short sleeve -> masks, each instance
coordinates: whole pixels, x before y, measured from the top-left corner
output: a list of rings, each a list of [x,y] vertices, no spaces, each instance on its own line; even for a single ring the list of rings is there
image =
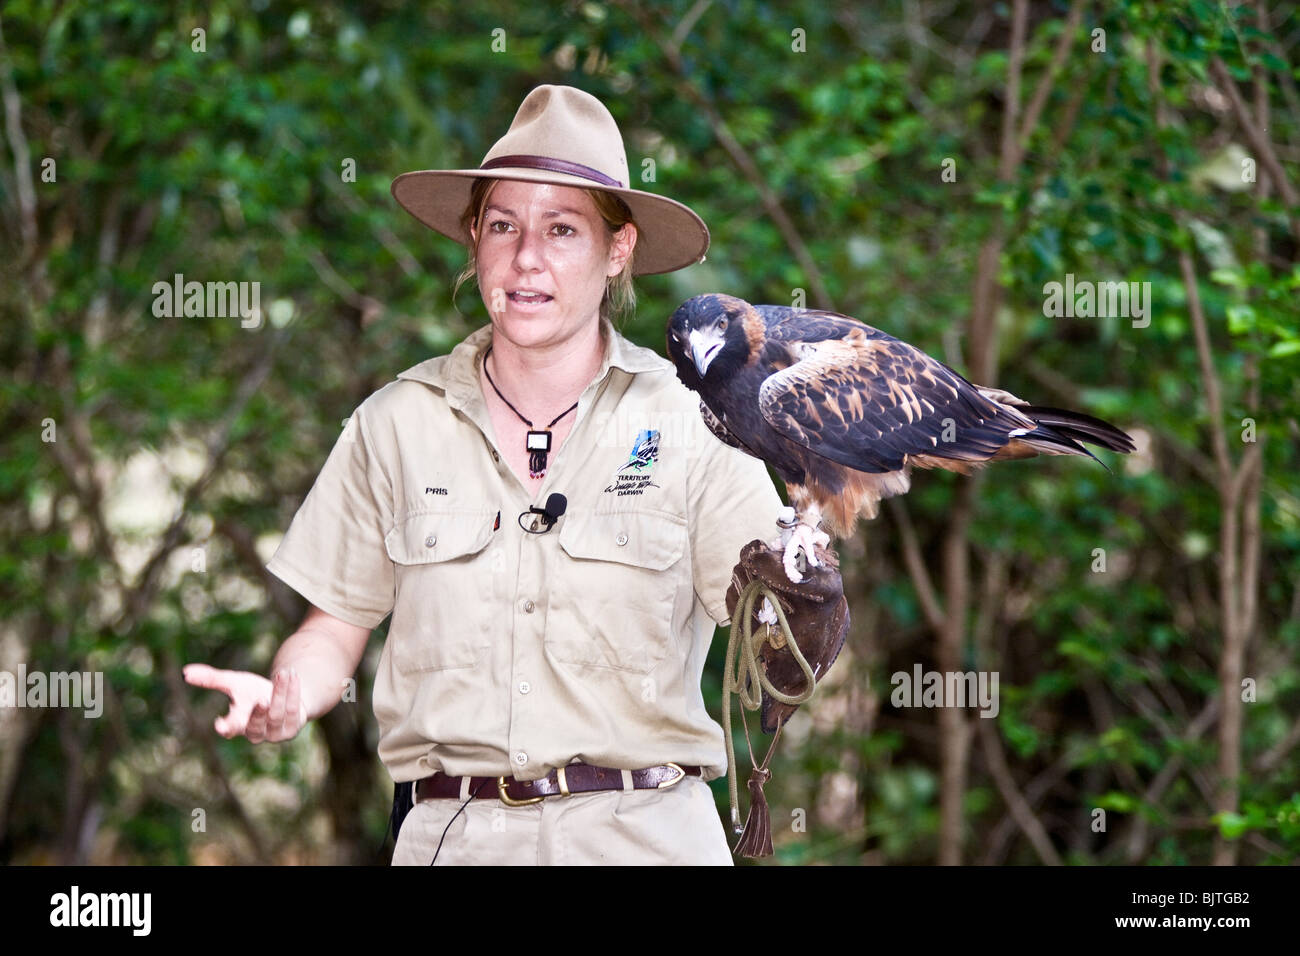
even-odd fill
[[[762,461],[718,440],[700,423],[706,450],[697,458],[690,478],[691,538],[695,591],[712,619],[722,627],[730,623],[725,597],[743,546],[756,538],[769,541],[777,537],[779,531],[776,520],[783,503]]]
[[[350,624],[373,629],[391,612],[394,604],[394,569],[384,544],[387,532],[394,526],[391,482],[376,455],[366,426],[364,402],[351,416],[277,550],[265,567],[315,606]]]

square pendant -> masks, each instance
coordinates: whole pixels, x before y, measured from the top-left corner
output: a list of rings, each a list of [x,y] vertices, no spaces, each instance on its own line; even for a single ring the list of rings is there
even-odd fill
[[[551,444],[551,435],[550,431],[544,431],[530,430],[527,432],[526,445],[526,449],[530,451],[549,451]]]

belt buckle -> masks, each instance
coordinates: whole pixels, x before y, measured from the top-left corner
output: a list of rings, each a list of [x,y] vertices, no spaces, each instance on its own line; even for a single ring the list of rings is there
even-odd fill
[[[497,779],[497,787],[500,801],[506,805],[512,807],[518,807],[530,805],[541,802],[545,797],[541,795],[521,800],[517,800],[509,796],[507,792],[506,776],[499,776]]]
[[[669,788],[675,785],[686,776],[684,769],[674,762],[668,762],[663,765],[676,770],[677,776],[671,780],[659,783],[656,788],[660,790]]]

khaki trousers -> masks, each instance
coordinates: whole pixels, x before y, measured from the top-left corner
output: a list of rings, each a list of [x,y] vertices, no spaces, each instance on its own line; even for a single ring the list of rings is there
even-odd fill
[[[697,777],[687,777],[665,790],[611,791],[547,798],[537,804],[511,808],[498,800],[433,798],[419,801],[404,818],[391,865],[429,865],[437,851],[437,865],[732,865],[731,855],[709,786]]]

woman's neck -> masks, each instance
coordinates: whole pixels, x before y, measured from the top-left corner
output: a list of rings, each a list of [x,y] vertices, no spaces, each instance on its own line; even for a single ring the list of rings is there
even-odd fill
[[[601,322],[586,331],[548,349],[521,349],[502,336],[493,333],[489,364],[492,380],[503,395],[539,428],[545,427],[550,419],[571,405],[596,376],[604,357],[605,344],[601,332]]]

